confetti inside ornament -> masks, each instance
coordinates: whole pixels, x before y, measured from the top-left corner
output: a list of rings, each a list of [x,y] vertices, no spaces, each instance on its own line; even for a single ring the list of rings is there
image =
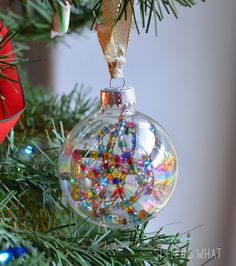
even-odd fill
[[[135,96],[133,88],[118,88],[101,90],[101,107],[100,111],[91,115],[76,125],[67,138],[62,149],[59,160],[60,181],[62,189],[73,209],[83,217],[94,223],[108,227],[127,228],[137,225],[154,217],[165,205],[169,200],[175,187],[177,175],[177,161],[175,149],[168,135],[157,122],[145,115],[135,110]]]

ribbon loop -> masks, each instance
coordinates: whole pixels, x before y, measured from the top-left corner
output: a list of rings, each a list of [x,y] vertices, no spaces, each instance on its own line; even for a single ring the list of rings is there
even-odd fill
[[[98,34],[99,41],[106,59],[111,77],[112,78],[123,78],[123,67],[126,61],[125,58],[126,53],[129,40],[132,18],[133,0],[127,2],[127,5],[124,7],[124,0],[102,0],[102,15],[103,23],[96,27]],[[122,8],[125,8],[125,10],[119,20],[117,20]]]

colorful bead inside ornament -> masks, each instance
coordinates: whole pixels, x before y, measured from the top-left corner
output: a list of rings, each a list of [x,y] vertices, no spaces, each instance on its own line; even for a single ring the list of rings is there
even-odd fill
[[[115,227],[124,228],[134,226],[147,220],[154,217],[159,210],[164,206],[169,199],[175,187],[177,171],[177,162],[174,148],[169,138],[165,132],[157,123],[143,115],[130,109],[126,106],[127,107],[114,110],[110,106],[106,114],[106,110],[86,119],[73,129],[66,141],[65,146],[72,153],[62,152],[60,159],[60,167],[61,185],[64,192],[68,198],[70,204],[80,215],[94,223],[110,227]]]

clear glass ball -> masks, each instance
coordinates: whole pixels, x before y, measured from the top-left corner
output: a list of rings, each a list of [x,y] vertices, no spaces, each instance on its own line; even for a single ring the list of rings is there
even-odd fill
[[[177,159],[175,149],[169,137],[163,128],[151,118],[135,110],[134,104],[128,104],[119,106],[103,106],[100,111],[89,116],[76,125],[70,133],[63,146],[59,159],[60,183],[63,191],[67,198],[69,203],[74,210],[83,217],[96,224],[103,225],[109,227],[128,228],[139,224],[152,218],[164,207],[169,200],[174,190],[177,176]]]

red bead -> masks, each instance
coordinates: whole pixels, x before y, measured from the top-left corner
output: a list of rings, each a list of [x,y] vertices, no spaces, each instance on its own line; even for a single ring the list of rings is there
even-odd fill
[[[114,189],[114,194],[113,192],[114,196],[116,196],[118,195],[118,189]]]
[[[85,171],[86,169],[86,165],[83,164],[81,165],[80,166],[81,171]]]
[[[88,199],[88,195],[87,192],[85,192],[81,193],[81,194],[84,199]]]
[[[116,190],[115,188],[113,194],[114,192],[114,196],[118,196],[124,194],[124,188],[119,186],[118,184]]]
[[[118,188],[118,194],[124,194],[124,189],[125,188],[122,187]]]
[[[134,160],[133,157],[131,157],[127,159],[128,164],[134,164]]]
[[[99,173],[97,169],[93,169],[92,171],[95,177],[98,177]]]
[[[118,163],[120,162],[120,158],[117,154],[114,159],[115,162]]]
[[[80,158],[80,151],[78,150],[74,150],[72,154],[72,157],[74,161],[78,161]]]
[[[104,169],[108,169],[110,165],[108,163],[104,163],[103,167]]]
[[[144,210],[140,210],[138,216],[139,218],[144,219],[147,217],[147,212]]]
[[[129,214],[133,214],[135,210],[134,207],[130,206],[128,208],[128,212]]]

